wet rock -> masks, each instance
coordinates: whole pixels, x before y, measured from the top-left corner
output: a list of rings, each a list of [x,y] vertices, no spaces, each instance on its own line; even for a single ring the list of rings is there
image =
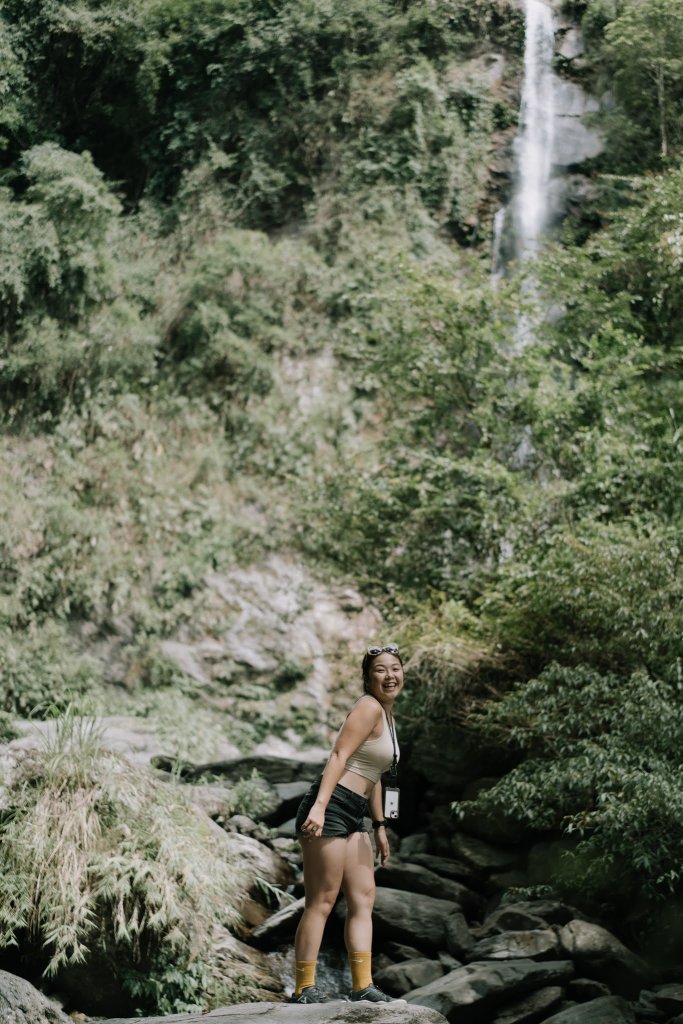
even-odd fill
[[[288,1004],[264,1002],[236,1005],[214,1010],[205,1015],[190,1014],[173,1017],[173,1024],[249,1024],[444,1024],[443,1015],[428,1008],[409,1006],[402,1001],[382,1004],[371,1004],[367,1002],[352,1003],[339,1000],[334,1000],[324,1004]],[[106,1024],[168,1024],[168,1017],[141,1018],[112,1018]]]
[[[525,959],[500,963],[480,962],[461,967],[424,987],[411,993],[406,997],[409,1003],[428,1006],[439,1011],[450,1021],[459,1024],[479,1024],[496,1009],[512,998],[520,997],[532,991],[567,981],[573,973],[573,965],[566,961],[539,963]]]
[[[534,900],[530,901],[517,901],[503,904],[487,918],[487,922],[492,920],[499,921],[498,916],[508,912],[528,913],[550,925],[564,925],[573,920],[585,920],[582,914],[574,908],[560,901],[550,900]]]
[[[393,859],[389,864],[377,869],[375,875],[376,885],[428,895],[443,900],[448,900],[462,908],[469,914],[476,914],[481,908],[482,904],[481,897],[460,883],[450,879],[442,878],[421,865],[407,863]]]
[[[531,1024],[546,1017],[549,1011],[558,1005],[564,994],[563,988],[558,986],[547,986],[517,1000],[505,1007],[494,1019],[492,1024]]]
[[[377,941],[381,942],[386,939],[410,944],[425,952],[435,952],[446,947],[446,920],[454,908],[453,903],[422,894],[381,887],[377,889],[373,914],[374,930]],[[336,912],[341,917],[345,917],[346,910],[344,902],[340,900]]]
[[[560,944],[556,933],[550,929],[540,929],[527,931],[506,931],[481,940],[474,945],[469,951],[467,959],[474,961],[479,960],[503,960],[525,958],[534,960],[551,958],[558,955],[560,951]]]
[[[72,1020],[27,981],[10,973],[0,970],[0,1021],[4,1024],[72,1024]]]
[[[627,1002],[617,996],[605,996],[582,1004],[570,1007],[546,1019],[544,1024],[634,1024],[635,1018],[634,1012]]]
[[[439,961],[421,957],[416,959],[392,965],[382,970],[374,972],[374,981],[390,995],[401,996],[411,991],[421,987],[442,976],[446,972],[443,966]]]
[[[648,970],[644,962],[608,931],[600,926],[585,921],[573,920],[559,930],[560,943],[565,953],[574,959],[582,972],[603,982],[614,992],[627,998],[635,998],[648,975]]]

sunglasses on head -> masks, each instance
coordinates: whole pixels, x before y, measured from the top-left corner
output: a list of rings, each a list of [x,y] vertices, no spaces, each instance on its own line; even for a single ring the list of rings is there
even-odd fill
[[[395,644],[390,644],[383,646],[372,646],[367,648],[367,654],[371,656],[375,656],[383,653],[387,653],[395,655],[399,655],[399,647]]]

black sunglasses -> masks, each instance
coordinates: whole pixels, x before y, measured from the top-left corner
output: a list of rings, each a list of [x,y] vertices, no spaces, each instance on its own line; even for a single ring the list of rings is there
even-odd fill
[[[395,655],[399,655],[399,647],[394,644],[389,644],[381,647],[377,646],[372,646],[367,648],[367,654],[371,656],[376,656],[382,653],[387,653]]]

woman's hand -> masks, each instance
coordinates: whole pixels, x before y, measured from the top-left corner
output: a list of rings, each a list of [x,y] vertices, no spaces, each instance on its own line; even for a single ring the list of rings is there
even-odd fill
[[[310,838],[321,837],[325,818],[325,806],[319,802],[317,800],[312,806],[309,812],[308,816],[302,824],[301,831]]]
[[[382,826],[374,831],[376,852],[380,859],[380,864],[383,866],[388,860],[390,856],[390,850],[388,838],[386,833],[386,829]]]

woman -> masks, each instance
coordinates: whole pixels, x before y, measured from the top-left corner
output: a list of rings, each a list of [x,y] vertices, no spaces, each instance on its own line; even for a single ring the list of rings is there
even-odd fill
[[[371,980],[372,914],[375,891],[373,850],[362,820],[369,809],[372,820],[376,850],[383,865],[390,854],[384,819],[381,774],[390,768],[395,773],[399,752],[391,709],[403,686],[403,665],[397,645],[390,644],[382,647],[369,647],[362,661],[363,695],[356,701],[340,730],[321,778],[314,784],[301,802],[295,823],[302,842],[305,895],[305,909],[295,936],[296,986],[291,1001],[302,1003],[326,1002],[328,997],[315,985],[316,963],[325,925],[341,887],[347,903],[345,940],[352,977],[351,1000],[391,1001]]]

